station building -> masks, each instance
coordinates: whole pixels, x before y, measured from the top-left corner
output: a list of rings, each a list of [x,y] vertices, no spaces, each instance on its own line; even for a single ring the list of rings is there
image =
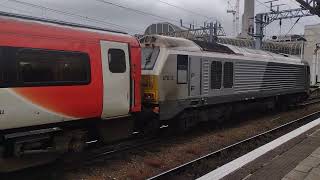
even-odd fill
[[[320,50],[317,51],[317,44],[319,44],[320,42],[320,24],[315,24],[317,25],[311,25],[305,26],[305,38],[307,41],[304,48],[304,60],[306,60],[309,64],[311,68],[311,82],[312,84],[316,84],[320,82],[320,78],[319,74],[320,70],[320,64],[319,60]]]
[[[151,25],[147,27],[144,33],[144,35],[160,34],[164,34],[172,32],[176,32],[186,30],[182,28],[175,25],[171,23],[166,22],[162,22],[160,23],[156,23]]]

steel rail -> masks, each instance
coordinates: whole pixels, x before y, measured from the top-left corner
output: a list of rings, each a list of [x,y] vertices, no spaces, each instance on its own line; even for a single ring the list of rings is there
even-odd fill
[[[124,153],[133,150],[141,149],[146,146],[160,142],[160,141],[164,139],[160,137],[144,137],[146,138],[141,138],[125,141],[119,144],[103,146],[98,148],[99,149],[93,149],[88,151],[81,155],[81,156],[86,158],[81,158],[81,160],[77,159],[75,163],[71,160],[70,164],[76,164],[76,166],[70,165],[70,169],[74,169],[82,165],[86,165],[95,163],[95,162],[110,158],[111,157],[120,153]],[[295,122],[299,120],[295,120],[263,133],[256,135],[255,136],[236,143],[223,148],[216,151],[207,155],[194,160],[185,164],[180,166],[183,166],[198,160],[207,156],[221,152],[236,145],[242,144],[244,142],[259,136],[267,133],[273,131],[278,128],[278,129],[289,124],[295,123]],[[299,104],[298,107],[303,107],[314,104],[319,103],[320,103],[320,97],[316,98],[314,98],[302,104]],[[168,171],[172,171],[174,169],[172,169]],[[156,178],[157,176],[153,177]],[[174,168],[175,169],[179,167]],[[163,174],[165,173],[164,171]]]
[[[131,142],[132,145],[128,144],[121,147],[116,148],[112,150],[110,150],[103,152],[98,153],[91,158],[89,159],[87,163],[91,163],[97,160],[102,160],[99,158],[104,158],[109,155],[125,152],[130,150],[142,148],[140,147],[156,143],[160,141],[162,139],[156,138],[148,138],[144,140],[139,139],[136,141]]]
[[[233,149],[243,144],[248,142],[253,141],[259,138],[267,135],[285,128],[296,123],[298,123],[304,121],[312,121],[316,119],[320,116],[320,111],[318,111],[308,115],[290,122],[284,124],[272,129],[262,133],[256,135],[246,139],[233,144],[220,149],[203,156],[176,167],[174,168],[161,173],[155,176],[148,178],[149,180],[160,179],[167,179],[179,173],[184,171],[189,168],[206,159],[212,158],[213,157],[225,151]]]
[[[153,138],[150,137],[148,138],[137,139],[131,142],[125,142],[123,146],[122,144],[116,146],[112,148],[109,147],[111,146],[99,147],[101,148],[94,150],[97,151],[101,151],[98,153],[94,153],[94,155],[91,154],[84,164],[88,164],[93,163],[96,161],[101,160],[100,158],[104,159],[115,154],[121,153],[132,150],[141,148],[141,146],[145,146],[156,143],[162,140],[161,138],[157,138],[155,137]],[[275,130],[287,125],[294,123],[299,120],[300,119],[293,121],[290,122],[275,128],[260,134],[256,135],[252,137],[236,143],[234,144],[218,150],[210,154],[218,153],[225,149],[231,148],[233,145],[237,145],[254,138],[267,133]],[[302,107],[303,107],[311,105],[318,103],[320,103],[320,97],[309,100],[309,102],[306,102],[297,106]],[[103,149],[109,149],[105,151]],[[199,159],[203,157],[198,158]],[[304,118],[306,117],[301,117]],[[198,159],[194,160],[195,161]]]

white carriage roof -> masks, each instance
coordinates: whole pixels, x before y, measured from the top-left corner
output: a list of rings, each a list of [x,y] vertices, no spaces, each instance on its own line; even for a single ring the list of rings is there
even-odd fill
[[[11,13],[0,11],[0,18],[3,19],[9,19],[17,21],[26,22],[30,22],[40,24],[48,25],[58,27],[67,28],[85,31],[91,32],[102,33],[115,34],[120,35],[129,36],[127,33],[122,31],[118,30],[109,29],[101,27],[75,23],[69,22],[53,19],[49,19],[38,17],[31,16],[18,14]]]
[[[267,51],[260,50],[223,44],[217,43],[210,43],[202,41],[193,41],[186,39],[182,38],[172,37],[157,35],[144,36],[140,41],[142,47],[147,46],[154,46],[166,48],[169,48],[173,50],[183,51],[196,52],[205,52],[209,53],[212,52],[219,53],[223,53],[231,55],[239,55],[252,58],[256,58],[260,59],[263,58],[272,59],[277,61],[288,62],[294,62],[298,63],[302,61],[299,57],[285,54],[278,54]]]

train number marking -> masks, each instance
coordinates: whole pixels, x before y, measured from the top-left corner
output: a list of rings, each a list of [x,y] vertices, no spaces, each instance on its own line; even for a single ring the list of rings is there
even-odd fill
[[[164,75],[163,78],[163,80],[174,80],[174,76],[170,75]]]

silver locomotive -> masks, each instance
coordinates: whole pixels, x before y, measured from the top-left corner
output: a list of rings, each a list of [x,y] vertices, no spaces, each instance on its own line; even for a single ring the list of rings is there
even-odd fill
[[[309,67],[307,63],[303,62],[299,58],[283,54],[276,54],[269,52],[213,43],[208,43],[201,41],[192,41],[180,38],[168,37],[157,35],[154,35],[141,38],[142,54],[142,92],[144,104],[152,107],[154,113],[159,114],[159,119],[163,121],[175,119],[182,119],[182,123],[185,129],[201,121],[221,120],[229,115],[234,111],[243,107],[244,104],[257,103],[262,103],[268,108],[275,108],[280,104],[286,105],[299,102],[303,100],[308,96],[309,86]]]

